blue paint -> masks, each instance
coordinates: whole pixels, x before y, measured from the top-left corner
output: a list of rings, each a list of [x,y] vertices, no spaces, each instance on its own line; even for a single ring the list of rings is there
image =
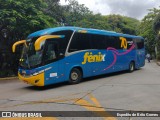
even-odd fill
[[[143,67],[145,63],[145,52],[144,48],[143,48],[139,50],[134,49],[126,54],[118,55],[116,57],[116,61],[113,66],[112,66],[106,70],[103,69],[105,69],[110,65],[111,65],[115,58],[113,51],[105,49],[107,50],[87,50],[83,51],[67,56],[62,59],[52,63],[36,68],[29,70],[19,69],[20,74],[21,73],[25,71],[28,76],[32,75],[39,72],[40,71],[44,70],[45,76],[45,85],[47,85],[61,82],[68,81],[71,69],[75,67],[81,67],[83,72],[83,78],[89,77],[92,76],[114,72],[125,70],[129,69],[129,64],[131,61],[135,61],[135,67],[138,68]],[[143,39],[142,37],[138,36],[123,34],[110,31],[83,28],[75,27],[59,27],[55,28],[51,28],[43,30],[38,31],[33,33],[28,36],[28,39],[34,37],[36,37],[44,35],[51,34],[51,33],[63,30],[70,30],[74,31],[85,30],[88,32],[86,33],[105,35],[116,36],[120,36],[132,38],[136,38]],[[100,51],[104,56],[105,54],[105,61],[99,62],[88,62],[85,64],[81,64],[84,60],[84,56],[86,52],[90,52],[94,55],[98,54]],[[118,53],[123,53],[127,50],[118,50],[117,49]],[[49,70],[45,70],[46,68],[50,68]],[[57,73],[57,76],[50,76],[52,75],[56,75]]]

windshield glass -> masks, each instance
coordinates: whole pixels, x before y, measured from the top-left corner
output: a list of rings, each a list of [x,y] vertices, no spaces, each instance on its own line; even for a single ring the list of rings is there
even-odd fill
[[[23,49],[20,61],[20,66],[24,68],[31,69],[29,68],[33,68],[43,65],[48,64],[52,62],[53,62],[58,59],[59,53],[59,47],[58,43],[59,39],[54,39],[54,40],[52,39],[45,41],[42,42],[40,46],[41,49],[38,51],[35,50],[35,45],[34,47],[35,42],[37,39],[38,38],[35,38],[27,40],[27,45],[25,45],[24,44]]]
[[[34,67],[41,64],[42,62],[42,57],[43,53],[44,45],[45,42],[42,42],[41,45],[41,50],[37,51],[35,51],[35,49],[34,45],[35,41],[37,38],[35,38],[27,40],[27,45],[28,46],[24,45],[20,61],[20,66],[25,68],[29,68]]]

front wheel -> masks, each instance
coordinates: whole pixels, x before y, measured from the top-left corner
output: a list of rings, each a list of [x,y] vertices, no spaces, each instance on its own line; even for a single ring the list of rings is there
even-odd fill
[[[71,84],[77,84],[81,81],[82,77],[82,73],[79,69],[75,68],[73,68],[70,73],[69,82]]]
[[[134,62],[130,62],[129,67],[129,72],[133,72],[135,70],[135,66]]]

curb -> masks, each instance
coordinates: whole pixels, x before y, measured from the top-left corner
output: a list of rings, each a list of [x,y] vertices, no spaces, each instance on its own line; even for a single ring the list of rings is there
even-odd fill
[[[0,78],[0,82],[2,80],[11,80],[18,79],[18,77],[7,77],[5,78]]]

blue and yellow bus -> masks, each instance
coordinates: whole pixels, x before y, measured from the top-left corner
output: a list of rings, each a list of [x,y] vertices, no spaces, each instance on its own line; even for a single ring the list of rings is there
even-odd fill
[[[72,84],[78,83],[84,78],[109,73],[125,70],[129,70],[131,72],[145,65],[145,56],[144,41],[143,37],[131,35],[102,30],[84,28],[74,27],[59,27],[55,28],[51,28],[38,31],[29,35],[26,40],[22,40],[15,43],[12,47],[13,52],[15,52],[16,46],[23,43],[23,49],[21,57],[19,61],[19,68],[18,73],[19,79],[27,83],[37,86],[43,86],[61,82],[68,81]]]

